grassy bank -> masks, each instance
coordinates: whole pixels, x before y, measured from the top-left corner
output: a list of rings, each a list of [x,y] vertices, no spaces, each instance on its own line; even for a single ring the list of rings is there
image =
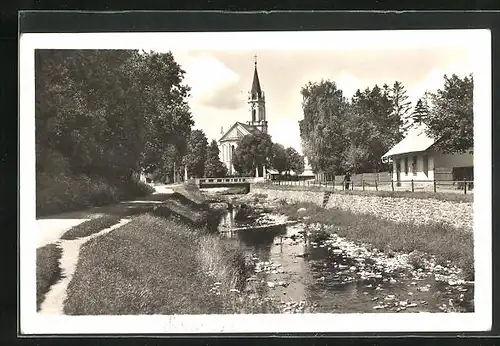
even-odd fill
[[[38,311],[46,293],[49,291],[50,287],[58,281],[61,277],[61,271],[58,264],[62,254],[61,248],[54,244],[50,244],[37,249],[36,254],[36,295],[37,311]]]
[[[442,224],[415,225],[411,223],[401,224],[378,218],[372,215],[356,214],[347,211],[335,209],[325,209],[312,203],[295,203],[289,204],[283,203],[278,211],[292,218],[305,217],[304,223],[314,223],[318,222],[331,227],[325,228],[326,232],[336,233],[341,236],[358,241],[368,243],[385,252],[398,251],[409,253],[415,250],[420,251],[434,255],[439,263],[444,263],[449,260],[463,270],[466,279],[472,280],[474,273],[473,242],[473,233]],[[322,234],[317,234],[312,237],[321,238]],[[306,208],[298,214],[298,208]]]
[[[472,203],[474,198],[473,194],[465,194],[449,192],[437,192],[419,191],[415,192],[401,191],[373,191],[351,190],[335,190],[334,194],[358,195],[363,196],[376,196],[384,198],[404,198],[427,199],[435,199],[443,201],[460,202],[465,202]],[[258,188],[273,190],[307,191],[332,191],[332,187],[306,186],[274,185],[276,184],[262,183],[257,183],[252,186]]]
[[[246,295],[238,293],[242,288],[247,268],[242,250],[221,241],[217,236],[201,232],[176,221],[148,215],[142,215],[135,218],[128,224],[114,231],[85,243],[81,248],[79,261],[73,278],[68,288],[68,297],[65,304],[65,313],[73,315],[126,314],[191,314],[253,312],[270,309],[263,304],[250,304]]]
[[[82,223],[72,228],[66,232],[60,238],[66,240],[71,240],[79,238],[86,237],[117,224],[120,221],[121,217],[116,215],[105,215],[98,218],[89,220]]]

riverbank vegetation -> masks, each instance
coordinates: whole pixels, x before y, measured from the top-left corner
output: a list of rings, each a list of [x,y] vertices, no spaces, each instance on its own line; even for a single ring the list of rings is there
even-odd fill
[[[85,314],[93,315],[108,314],[190,314],[260,312],[270,312],[273,308],[269,302],[250,299],[247,294],[242,295],[243,283],[249,266],[239,248],[225,243],[216,235],[205,233],[174,220],[155,217],[147,214],[136,217],[128,224],[100,237],[90,240],[82,246],[76,271],[68,289],[68,295],[64,310],[66,314],[76,315]]]
[[[257,183],[252,185],[255,188],[259,188],[272,190],[307,191],[332,191],[336,194],[370,196],[374,196],[386,198],[404,198],[427,199],[434,199],[442,201],[473,203],[474,198],[474,194],[468,194],[448,192],[436,192],[418,191],[414,192],[402,191],[378,191],[372,190],[368,191],[356,190],[332,190],[332,187],[319,186],[281,185],[266,183]]]
[[[474,272],[473,236],[472,232],[459,229],[443,224],[437,223],[421,225],[417,225],[410,223],[397,223],[365,214],[357,214],[347,211],[335,209],[326,209],[311,203],[290,203],[282,202],[277,211],[294,219],[298,218],[307,224],[318,223],[328,226],[322,230],[368,244],[382,251],[390,253],[395,251],[409,253],[415,250],[435,256],[438,263],[445,264],[448,260],[462,269],[466,280],[473,280]],[[318,237],[325,237],[321,233]]]
[[[37,311],[39,310],[46,293],[49,291],[50,287],[58,281],[61,277],[61,271],[58,264],[62,254],[62,249],[55,244],[49,244],[37,249],[36,253],[36,297]]]

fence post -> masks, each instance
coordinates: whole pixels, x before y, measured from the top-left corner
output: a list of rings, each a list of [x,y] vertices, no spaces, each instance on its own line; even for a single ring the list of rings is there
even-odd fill
[[[412,178],[411,183],[412,192],[414,192],[414,181]]]
[[[376,191],[378,191],[378,187],[377,180],[375,180],[375,185]]]
[[[467,192],[467,180],[468,179],[464,178],[464,194],[468,193]]]
[[[436,186],[436,181],[434,178],[433,183],[433,188],[435,193],[436,193],[436,189],[437,191]]]
[[[364,191],[365,190],[364,179],[362,181],[362,190]]]
[[[395,181],[391,180],[391,186],[393,193],[394,191],[394,182]]]

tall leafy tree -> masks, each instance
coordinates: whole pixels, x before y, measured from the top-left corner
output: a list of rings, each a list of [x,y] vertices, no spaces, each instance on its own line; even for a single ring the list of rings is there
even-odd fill
[[[223,162],[220,161],[220,151],[216,141],[212,140],[208,148],[207,153],[207,160],[205,166],[205,176],[208,177],[217,177],[215,178],[223,177],[227,175],[227,169]]]
[[[276,143],[274,143],[272,147],[271,166],[272,168],[276,169],[279,173],[280,174],[287,169],[288,165],[287,156],[287,154],[283,145]]]
[[[48,173],[63,168],[65,175],[86,183],[99,180],[98,186],[103,186],[102,178],[112,185],[127,184],[134,171],[156,169],[180,160],[186,149],[186,140],[193,123],[187,101],[190,88],[182,83],[184,72],[174,60],[171,53],[148,53],[129,50],[37,50],[35,54],[35,74],[37,175],[45,174],[42,184],[37,184],[37,190],[42,189],[50,190],[51,186],[62,183]],[[78,191],[74,185],[72,191]]]
[[[304,157],[297,152],[294,148],[290,147],[288,147],[285,151],[286,155],[286,159],[287,165],[286,167],[288,171],[292,170],[293,171],[298,175],[304,172],[304,165],[305,167]]]
[[[346,136],[346,129],[352,125],[348,123],[347,114],[349,105],[343,94],[342,90],[338,89],[335,82],[327,80],[323,80],[320,82],[310,82],[301,89],[303,100],[302,105],[304,117],[299,123],[303,152],[307,156],[312,168],[316,172],[321,172],[334,173],[342,171],[343,153],[348,143]]]
[[[240,143],[233,153],[233,166],[238,173],[242,175],[253,175],[257,167],[264,165],[270,167],[270,160],[272,156],[272,144],[271,137],[267,134],[260,132],[252,133],[243,137]]]
[[[393,105],[389,96],[389,90],[387,87],[381,88],[376,85],[372,89],[367,88],[362,92],[358,90],[352,98],[351,105],[349,112],[349,126],[347,132],[347,137],[349,140],[349,145],[343,153],[346,165],[346,168],[353,169],[360,171],[377,171],[383,168],[380,157],[402,137],[399,131],[400,120],[393,115]]]
[[[202,177],[205,172],[205,163],[207,159],[207,152],[208,142],[207,138],[205,134],[202,130],[197,129],[192,131],[189,137],[187,148],[187,153],[185,157],[185,162],[184,162],[187,167],[188,176],[198,177]]]
[[[435,145],[439,149],[447,153],[462,153],[472,151],[473,145],[473,78],[472,74],[461,78],[454,74],[451,76],[444,75],[444,87],[429,95],[432,105],[428,116],[425,122],[428,127],[428,134],[439,139]]]

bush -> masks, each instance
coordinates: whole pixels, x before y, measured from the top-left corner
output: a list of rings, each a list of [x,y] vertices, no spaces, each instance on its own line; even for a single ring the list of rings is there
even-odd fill
[[[47,215],[80,209],[92,206],[101,206],[119,201],[147,195],[155,191],[152,187],[139,181],[131,180],[120,183],[113,183],[103,177],[97,176],[77,175],[72,175],[66,171],[61,171],[57,172],[37,172],[36,197],[37,216]]]

